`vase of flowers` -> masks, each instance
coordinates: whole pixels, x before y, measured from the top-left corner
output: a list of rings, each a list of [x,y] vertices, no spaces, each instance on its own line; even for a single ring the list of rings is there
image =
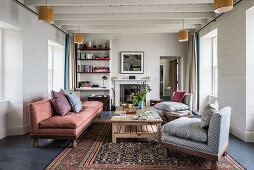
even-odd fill
[[[138,104],[138,108],[141,109],[143,109],[145,106],[145,101],[147,93],[151,91],[151,90],[150,86],[143,83],[140,88],[139,90],[136,86],[136,92],[135,92],[133,97],[133,101],[132,101],[134,105]]]

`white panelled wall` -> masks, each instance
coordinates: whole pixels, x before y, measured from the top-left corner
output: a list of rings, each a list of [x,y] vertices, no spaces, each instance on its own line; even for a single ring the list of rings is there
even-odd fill
[[[220,108],[227,106],[232,107],[231,124],[231,133],[232,133],[245,141],[254,141],[254,122],[253,101],[254,97],[253,82],[254,78],[253,69],[253,44],[254,34],[249,32],[254,22],[250,25],[246,27],[246,11],[254,5],[254,1],[243,1],[236,6],[231,12],[226,13],[221,17],[216,20],[216,22],[210,24],[204,29],[200,31],[200,38],[217,28],[218,34],[218,101]],[[206,56],[200,48],[200,66],[201,68],[204,60],[205,60]],[[200,89],[205,88],[206,84],[200,80]],[[200,45],[202,42],[202,37],[200,40]],[[246,36],[248,37],[246,41]]]
[[[3,28],[4,35],[7,39],[4,38],[6,50],[4,52],[4,65],[5,65],[3,74],[4,76],[4,99],[10,101],[8,102],[1,102],[0,117],[1,122],[0,131],[0,136],[1,138],[7,135],[15,135],[29,133],[29,124],[28,103],[40,100],[47,98],[48,78],[48,62],[47,58],[48,54],[48,39],[62,46],[65,46],[65,34],[54,28],[50,25],[44,22],[38,21],[37,16],[24,9],[12,1],[0,0],[0,25],[2,21],[15,27],[13,28]],[[6,133],[2,133],[2,129],[7,129]],[[6,110],[6,103],[7,103],[8,109]],[[8,116],[8,120],[6,117],[6,111]]]
[[[144,77],[149,76],[151,80],[151,98],[159,98],[160,90],[160,56],[184,56],[181,58],[186,58],[187,46],[186,48],[187,43],[180,43],[178,40],[178,34],[176,33],[153,34],[149,34],[143,33],[145,34],[85,34],[85,42],[92,41],[97,39],[101,40],[102,39],[111,40],[112,45],[111,62],[111,77],[127,78],[131,75],[135,75],[137,79],[141,79]],[[144,51],[144,74],[120,74],[120,51]],[[185,62],[185,59],[182,61]],[[114,84],[111,86],[114,87]]]

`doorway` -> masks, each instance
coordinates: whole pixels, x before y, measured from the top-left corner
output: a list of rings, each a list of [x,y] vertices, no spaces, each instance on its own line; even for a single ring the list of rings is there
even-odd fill
[[[178,57],[166,56],[162,56],[164,57],[160,57],[160,97],[162,101],[170,101],[173,94],[178,88],[179,70],[179,66],[180,58]]]

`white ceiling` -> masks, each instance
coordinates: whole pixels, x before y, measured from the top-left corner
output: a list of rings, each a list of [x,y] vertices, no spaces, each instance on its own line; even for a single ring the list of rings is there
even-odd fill
[[[78,32],[89,33],[173,33],[177,32],[183,28],[183,21],[184,19],[186,29],[193,30],[198,29],[203,24],[207,22],[207,19],[214,18],[215,15],[213,11],[213,0],[48,0],[48,6],[54,7],[55,20],[55,24],[70,33]],[[46,0],[24,0],[25,5],[34,7],[46,5]]]

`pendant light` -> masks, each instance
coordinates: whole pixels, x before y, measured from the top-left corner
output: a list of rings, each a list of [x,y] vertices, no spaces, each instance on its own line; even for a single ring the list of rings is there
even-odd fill
[[[80,34],[80,26],[79,29],[78,27],[79,33],[75,33],[74,36],[74,43],[79,44],[83,44],[84,42],[84,36],[81,32]]]
[[[222,13],[227,12],[233,9],[233,0],[214,0],[214,12],[217,13]]]
[[[54,23],[54,15],[53,8],[48,6],[47,5],[47,0],[46,1],[46,6],[39,6],[38,11],[38,20],[42,20],[47,22],[50,23]]]
[[[179,42],[183,42],[188,41],[188,30],[185,30],[184,27],[184,18],[183,20],[183,30],[179,31]]]

